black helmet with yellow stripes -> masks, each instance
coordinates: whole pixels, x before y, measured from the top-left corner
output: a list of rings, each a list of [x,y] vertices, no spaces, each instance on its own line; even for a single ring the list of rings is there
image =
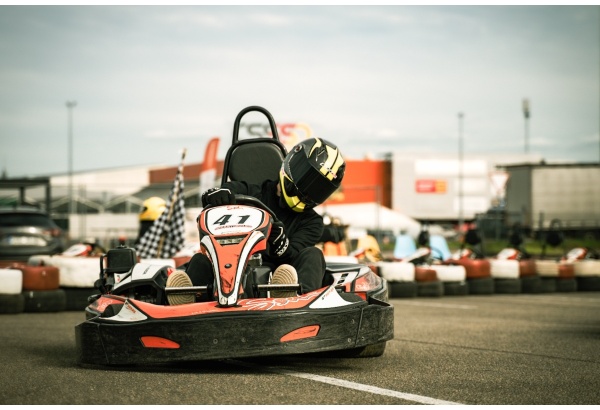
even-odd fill
[[[345,167],[345,162],[337,146],[325,140],[318,138],[309,138],[295,145],[284,159],[280,172],[281,197],[288,207],[297,212],[302,212],[307,209],[311,209],[322,203],[335,191],[339,188],[344,175]]]

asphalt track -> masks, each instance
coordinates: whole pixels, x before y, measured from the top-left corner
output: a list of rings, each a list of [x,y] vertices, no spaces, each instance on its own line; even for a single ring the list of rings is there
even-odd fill
[[[2,362],[0,381],[0,405],[113,405],[136,404],[152,405],[177,404],[213,405],[379,405],[453,404],[474,405],[600,405],[600,291],[546,294],[449,296],[434,298],[395,299],[395,336],[382,357],[367,359],[333,359],[305,356],[198,362],[165,366],[91,368],[76,365],[74,326],[84,319],[83,312],[0,314],[0,355]]]

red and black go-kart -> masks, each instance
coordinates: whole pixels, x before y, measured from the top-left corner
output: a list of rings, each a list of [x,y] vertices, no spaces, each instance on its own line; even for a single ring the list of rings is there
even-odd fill
[[[275,217],[267,207],[255,198],[237,195],[238,204],[203,208],[198,220],[202,251],[212,260],[215,283],[188,288],[164,288],[172,267],[137,262],[134,249],[123,247],[109,250],[102,259],[100,293],[86,309],[86,320],[75,327],[78,358],[80,364],[107,365],[141,364],[327,352],[333,356],[354,357],[373,357],[383,355],[387,341],[393,338],[393,306],[388,303],[387,282],[364,264],[328,263],[322,288],[299,296],[284,298],[270,298],[269,293],[272,289],[299,290],[299,284],[269,285],[270,269],[261,263],[261,254],[266,248],[266,241]],[[260,107],[248,107],[239,114],[234,129],[234,142],[226,157],[223,178],[235,179],[234,167],[228,164],[236,147],[239,118],[250,109],[264,112],[271,124],[273,138],[256,138],[257,147],[272,139],[278,141],[274,122],[268,112]],[[168,305],[167,292],[180,293],[209,294],[213,300],[172,306]],[[249,140],[243,140],[245,148]]]

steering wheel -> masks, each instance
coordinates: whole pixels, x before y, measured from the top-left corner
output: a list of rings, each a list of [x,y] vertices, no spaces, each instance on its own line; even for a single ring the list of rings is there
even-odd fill
[[[274,212],[265,204],[257,198],[251,196],[240,194],[235,194],[236,203],[254,206],[263,210],[270,214],[274,222],[280,222]]]

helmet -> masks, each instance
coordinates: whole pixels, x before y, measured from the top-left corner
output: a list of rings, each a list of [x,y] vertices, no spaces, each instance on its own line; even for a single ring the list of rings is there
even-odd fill
[[[153,221],[159,218],[160,216],[166,208],[166,201],[159,197],[150,197],[143,202],[143,208],[139,216],[139,221]]]
[[[302,212],[307,209],[311,209],[325,201],[340,185],[344,175],[345,167],[345,162],[337,146],[325,140],[317,138],[311,138],[303,141],[294,146],[284,159],[280,172],[281,197],[288,207],[297,212]]]

